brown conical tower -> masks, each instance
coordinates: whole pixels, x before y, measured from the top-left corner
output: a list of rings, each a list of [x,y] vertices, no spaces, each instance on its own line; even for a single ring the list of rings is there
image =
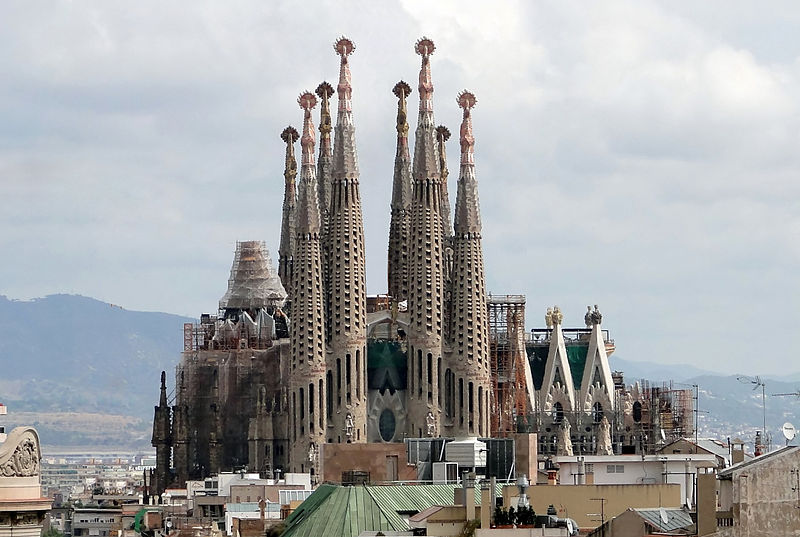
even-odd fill
[[[325,441],[326,422],[323,410],[324,381],[326,369],[324,331],[324,300],[320,233],[321,229],[315,166],[315,133],[311,112],[316,103],[316,98],[311,92],[305,92],[297,99],[304,112],[301,169],[297,213],[298,222],[295,246],[294,287],[291,304],[291,354],[289,418],[290,436],[290,466],[294,472],[311,471],[313,475],[318,473],[315,454],[319,445]]]
[[[415,137],[413,168],[413,197],[411,208],[409,251],[409,293],[408,297],[409,327],[408,381],[407,396],[407,428],[409,436],[439,435],[441,406],[439,384],[442,360],[443,322],[443,297],[444,293],[442,268],[443,260],[440,165],[433,112],[433,86],[430,67],[430,57],[435,47],[430,39],[423,37],[416,43],[415,50],[423,58],[419,78],[419,114]]]
[[[447,393],[452,399],[447,406],[454,409],[453,424],[447,433],[456,436],[486,436],[490,434],[489,427],[490,369],[486,292],[481,237],[481,224],[478,193],[474,162],[474,139],[472,129],[471,110],[477,101],[471,92],[463,91],[458,96],[457,102],[464,112],[460,132],[461,158],[454,224],[451,323],[450,332],[451,336],[447,375],[452,377],[457,388]]]
[[[409,126],[407,120],[407,111],[406,100],[411,91],[410,87],[405,81],[400,81],[394,86],[393,91],[398,98],[397,129],[397,143],[394,167],[388,254],[388,293],[397,301],[402,301],[408,299],[408,257],[410,222],[410,212],[413,188],[408,140]]]
[[[285,290],[291,294],[292,264],[294,249],[296,218],[296,189],[295,180],[297,173],[297,164],[294,153],[294,144],[300,136],[294,127],[289,126],[282,131],[281,137],[286,144],[285,169],[284,174],[285,182],[280,243],[279,248],[278,275]]]
[[[334,132],[333,167],[329,223],[328,265],[330,273],[330,283],[326,293],[329,316],[327,320],[327,349],[329,398],[327,440],[334,442],[366,442],[366,293],[363,219],[359,187],[359,175],[352,110],[352,92],[349,56],[355,49],[353,42],[343,36],[333,46],[340,59],[340,74],[337,88],[338,110]]]

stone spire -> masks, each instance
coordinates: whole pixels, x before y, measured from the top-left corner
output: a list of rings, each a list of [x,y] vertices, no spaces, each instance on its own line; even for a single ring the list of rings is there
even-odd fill
[[[439,155],[439,167],[442,187],[440,200],[443,236],[444,239],[450,239],[452,232],[450,213],[451,209],[448,192],[447,183],[449,172],[447,164],[447,160],[445,144],[449,139],[451,134],[448,128],[444,125],[440,125],[436,128],[437,148]]]
[[[413,186],[411,174],[411,161],[408,144],[408,138],[409,126],[407,120],[407,109],[406,100],[411,91],[410,85],[403,81],[399,81],[392,90],[398,99],[397,128],[397,144],[394,168],[388,255],[388,293],[397,301],[407,300],[408,296],[408,261],[410,210],[413,191]]]
[[[292,297],[291,333],[292,351],[290,382],[290,433],[291,441],[290,464],[293,471],[304,472],[313,467],[307,456],[311,446],[318,446],[325,441],[326,422],[322,406],[326,371],[324,331],[324,300],[320,235],[320,217],[315,165],[315,132],[311,112],[317,101],[313,93],[305,92],[299,97],[298,102],[304,111],[301,170],[297,213],[298,219],[295,256],[294,290]]]
[[[329,427],[327,441],[366,442],[366,292],[363,220],[359,186],[359,175],[351,99],[352,93],[349,57],[355,49],[353,42],[343,36],[333,46],[340,59],[340,74],[337,88],[338,100],[338,111],[334,134],[333,163],[327,264],[330,272],[329,286],[326,291],[328,309],[327,320],[328,377],[331,381],[333,408],[328,409]]]
[[[160,396],[159,405],[155,407],[153,425],[153,430],[151,442],[156,449],[156,467],[154,475],[155,482],[151,484],[152,491],[156,494],[162,494],[169,484],[169,474],[171,454],[172,439],[171,430],[171,415],[170,408],[168,404],[166,384],[166,375],[164,370],[161,373]]]
[[[475,95],[465,90],[458,95],[457,102],[464,112],[460,132],[461,158],[454,226],[451,322],[451,342],[452,354],[448,364],[458,379],[464,378],[467,404],[458,409],[459,420],[455,421],[452,433],[457,436],[468,435],[489,436],[489,403],[491,388],[487,308],[478,195],[473,155],[474,149],[474,138],[472,132],[471,110],[476,104]]]
[[[319,156],[317,166],[318,195],[323,231],[327,226],[328,212],[330,208],[333,160],[331,136],[332,122],[330,111],[330,97],[334,94],[334,90],[329,82],[321,82],[314,93],[320,98],[321,104],[319,131],[320,135]]]
[[[319,156],[317,165],[318,198],[321,221],[321,240],[323,271],[323,287],[325,296],[329,297],[329,290],[331,285],[330,248],[330,235],[329,218],[333,177],[333,155],[331,133],[333,129],[330,108],[330,99],[335,92],[331,84],[324,80],[314,91],[321,101],[320,120],[319,129],[320,133]],[[327,331],[330,327],[326,325],[326,341],[329,337]],[[329,298],[325,298],[326,309],[329,304]],[[325,313],[330,314],[329,308]]]
[[[281,137],[286,144],[285,169],[284,174],[285,182],[280,244],[279,251],[278,274],[284,288],[291,294],[292,262],[294,251],[296,216],[296,187],[295,180],[297,173],[297,165],[294,153],[294,144],[299,137],[297,130],[290,126],[282,130]]]
[[[409,379],[407,395],[408,416],[407,420],[409,437],[421,436],[429,421],[436,431],[440,431],[441,395],[439,388],[442,359],[443,323],[443,256],[441,208],[441,184],[438,152],[432,102],[433,92],[430,64],[430,57],[435,48],[433,41],[424,37],[416,43],[415,50],[422,58],[419,80],[420,101],[412,170],[413,180],[413,195],[410,218],[408,311],[410,319],[409,332]]]

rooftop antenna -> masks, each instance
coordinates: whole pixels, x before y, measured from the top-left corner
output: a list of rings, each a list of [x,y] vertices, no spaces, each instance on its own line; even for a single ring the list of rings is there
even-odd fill
[[[769,445],[769,435],[767,434],[766,423],[765,382],[759,376],[751,377],[742,375],[736,377],[739,382],[746,384],[750,384],[754,385],[753,389],[754,391],[761,387],[762,395],[763,432],[765,439],[765,443]]]

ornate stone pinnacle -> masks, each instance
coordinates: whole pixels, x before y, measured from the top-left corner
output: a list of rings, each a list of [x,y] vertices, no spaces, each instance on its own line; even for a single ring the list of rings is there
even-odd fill
[[[334,44],[333,46],[336,53],[341,56],[344,57],[348,56],[354,52],[356,48],[355,43],[351,40],[343,36],[341,36]]]
[[[408,97],[412,92],[411,88],[405,81],[401,80],[393,87],[393,92],[398,99],[404,99]]]
[[[415,52],[420,55],[424,57],[430,56],[435,50],[435,46],[433,41],[429,38],[423,36],[416,42],[415,47]]]
[[[457,102],[459,106],[463,109],[473,109],[477,102],[475,95],[471,92],[467,90],[463,90],[458,94],[457,98]]]
[[[323,99],[330,98],[335,92],[335,91],[331,84],[326,81],[322,81],[318,86],[315,91],[316,95]]]
[[[437,134],[437,138],[439,138],[443,141],[448,141],[451,136],[451,134],[449,130],[446,126],[442,125],[438,125],[436,129]]]
[[[407,137],[409,129],[407,118],[406,98],[411,92],[410,86],[405,82],[401,80],[393,87],[393,93],[398,97],[397,130],[400,136]]]
[[[432,40],[426,37],[422,37],[416,42],[415,47],[416,53],[422,56],[422,63],[419,75],[419,83],[420,103],[419,108],[420,112],[433,113],[433,103],[432,101],[434,89],[432,81],[430,62],[430,56],[436,48]]]
[[[300,108],[309,112],[316,106],[317,100],[313,93],[309,91],[305,91],[299,96],[297,101],[300,106]]]
[[[317,100],[313,93],[306,91],[298,97],[298,103],[304,111],[304,120],[303,133],[301,141],[301,145],[303,149],[302,160],[302,166],[312,166],[314,162],[315,131],[311,115],[311,110],[317,105]]]
[[[295,142],[299,139],[299,133],[295,128],[291,126],[287,126],[281,133],[281,139],[288,144],[291,144]]]
[[[475,140],[473,135],[471,115],[471,110],[477,102],[475,95],[467,90],[464,90],[457,95],[457,103],[463,110],[463,117],[460,129],[461,161],[461,165],[470,165],[474,164],[474,146]]]
[[[339,98],[338,109],[339,113],[346,112],[352,112],[352,107],[351,99],[352,93],[351,76],[348,59],[348,56],[354,52],[355,48],[355,44],[349,39],[341,36],[334,44],[334,49],[341,59],[340,64],[339,82],[337,88]]]

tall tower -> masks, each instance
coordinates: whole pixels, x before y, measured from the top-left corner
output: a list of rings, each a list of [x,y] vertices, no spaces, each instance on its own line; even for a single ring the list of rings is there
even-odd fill
[[[456,436],[489,436],[489,402],[491,390],[487,303],[481,237],[481,224],[478,193],[474,162],[474,138],[472,128],[471,110],[476,103],[475,95],[465,90],[458,95],[457,102],[463,110],[463,118],[460,130],[461,157],[454,225],[451,324],[451,354],[445,375],[456,380],[457,389],[447,392],[458,399],[448,406],[457,410],[453,420],[452,434]]]
[[[324,305],[320,235],[320,216],[318,202],[314,152],[315,148],[315,131],[310,111],[316,104],[316,98],[311,92],[305,92],[297,99],[304,112],[304,122],[302,140],[301,174],[297,212],[298,223],[297,227],[291,321],[290,424],[290,467],[297,472],[310,471],[317,474],[315,466],[318,446],[325,441],[326,422],[323,408],[324,380],[325,374]]]
[[[366,442],[366,294],[363,220],[359,187],[359,175],[352,107],[351,75],[348,58],[356,48],[353,42],[343,36],[333,46],[340,58],[340,70],[338,88],[338,113],[334,131],[333,172],[329,218],[329,246],[327,266],[330,272],[330,285],[326,291],[328,299],[328,367],[327,378],[328,424],[327,439],[336,442]]]
[[[295,180],[297,173],[297,165],[294,153],[294,144],[300,136],[293,127],[286,127],[281,134],[281,138],[286,144],[285,169],[284,174],[285,182],[280,243],[279,248],[278,274],[283,286],[291,295],[292,265],[293,260],[296,222],[296,189]]]
[[[408,436],[437,435],[439,431],[441,405],[439,383],[442,362],[443,298],[444,293],[442,268],[443,258],[442,246],[441,189],[440,167],[433,111],[433,85],[431,77],[430,57],[435,48],[433,41],[423,36],[416,44],[415,49],[422,59],[419,81],[419,114],[415,137],[413,168],[413,197],[411,208],[409,251],[409,290],[408,303],[409,321],[408,388],[407,392]]]
[[[407,120],[407,111],[406,100],[411,91],[410,85],[403,81],[399,81],[392,90],[398,99],[397,128],[397,144],[394,168],[388,255],[388,293],[397,301],[407,300],[408,296],[408,260],[410,211],[413,188],[408,140],[409,126]]]
[[[165,380],[166,375],[164,370],[161,374],[160,396],[159,405],[155,407],[153,425],[152,443],[156,448],[156,456],[155,483],[151,483],[151,491],[157,495],[161,495],[169,484],[169,472],[170,466],[172,437],[171,432],[171,414],[167,398],[167,393]]]
[[[315,91],[321,102],[320,119],[319,129],[320,133],[319,156],[317,166],[318,200],[321,219],[321,238],[323,269],[323,284],[325,295],[325,303],[327,309],[330,302],[331,269],[329,265],[330,261],[330,236],[329,217],[333,176],[333,160],[331,136],[332,122],[330,111],[330,98],[335,92],[330,83],[324,81],[318,85]],[[326,340],[329,338],[326,324]],[[326,314],[330,314],[330,310],[326,309]]]

